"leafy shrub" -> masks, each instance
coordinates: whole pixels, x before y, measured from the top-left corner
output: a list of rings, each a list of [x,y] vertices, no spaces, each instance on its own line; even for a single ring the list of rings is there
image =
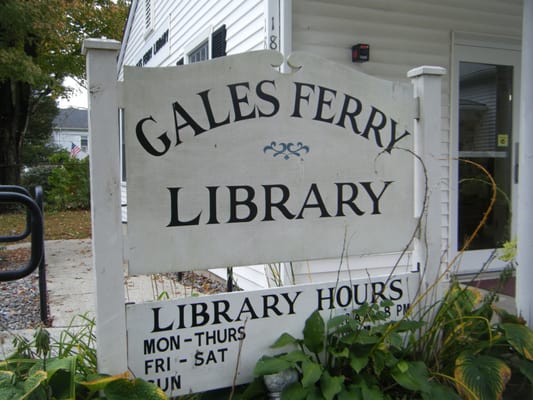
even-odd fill
[[[137,379],[128,379],[128,374],[113,376],[108,376],[97,373],[94,328],[94,321],[82,316],[84,324],[80,329],[71,327],[63,332],[57,341],[53,340],[45,329],[37,329],[32,342],[20,337],[15,338],[16,349],[15,353],[4,361],[0,361],[0,400],[25,399],[39,400],[58,399],[72,399],[85,400],[92,399],[125,400],[137,399],[150,400],[163,400],[167,398],[161,390],[154,384]],[[105,397],[100,397],[101,391]]]
[[[45,195],[46,204],[55,210],[86,209],[90,209],[90,187],[89,164],[88,158],[81,160],[74,158],[70,158],[67,152],[61,152],[53,155],[50,159],[50,162],[57,165],[48,178],[49,190]]]
[[[55,167],[51,165],[39,165],[37,166],[29,167],[22,173],[21,180],[21,185],[29,190],[33,195],[35,186],[40,186],[43,188],[43,192],[47,193],[50,189],[48,182],[49,177],[52,173]]]
[[[366,304],[349,314],[332,318],[326,324],[319,312],[314,312],[305,323],[302,340],[285,333],[271,347],[290,349],[273,357],[264,356],[257,362],[254,372],[258,379],[249,386],[245,398],[263,399],[266,393],[262,377],[290,369],[298,370],[299,380],[283,389],[281,399],[340,400],[359,399],[394,400],[398,399],[449,400],[457,399],[476,400],[511,398],[531,398],[533,378],[533,333],[520,319],[494,307],[495,296],[492,292],[484,299],[473,288],[464,288],[455,283],[446,294],[430,327],[418,320],[387,321],[387,314],[376,304]],[[500,316],[500,322],[491,323],[495,310]],[[391,306],[384,301],[380,307]]]

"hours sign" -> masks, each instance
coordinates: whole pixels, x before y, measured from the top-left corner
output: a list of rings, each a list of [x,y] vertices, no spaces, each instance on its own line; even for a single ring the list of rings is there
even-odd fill
[[[129,369],[135,376],[155,383],[170,396],[174,396],[246,383],[253,380],[253,369],[260,356],[292,350],[288,348],[274,350],[269,348],[283,332],[288,333],[297,338],[301,338],[305,321],[313,311],[318,310],[326,320],[338,315],[346,314],[366,303],[380,303],[385,300],[390,304],[382,309],[390,320],[399,320],[405,316],[414,299],[418,283],[418,275],[409,274],[398,274],[393,277],[377,276],[344,282],[335,282],[277,288],[248,292],[244,291],[208,296],[192,297],[168,301],[126,305],[128,332],[128,351]]]

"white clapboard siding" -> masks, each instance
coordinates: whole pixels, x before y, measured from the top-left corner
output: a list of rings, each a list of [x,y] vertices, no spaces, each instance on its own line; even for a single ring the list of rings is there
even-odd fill
[[[222,25],[226,24],[226,54],[233,54],[262,49],[264,45],[264,9],[262,0],[230,0],[222,1],[212,0],[190,1],[153,1],[154,21],[153,29],[150,33],[145,30],[144,15],[144,0],[136,0],[132,4],[127,42],[122,51],[122,62],[119,66],[119,79],[122,79],[122,65],[136,65],[152,42],[157,39],[157,34],[169,28],[169,38],[164,50],[166,56],[156,62],[151,62],[146,65],[150,67],[163,66],[173,66],[181,58],[185,56],[187,51],[193,50],[195,43],[199,44],[208,38],[211,33]]]
[[[336,62],[350,65],[355,69],[384,79],[405,81],[407,71],[421,65],[434,65],[444,67],[451,72],[452,32],[468,32],[480,34],[517,38],[521,38],[521,20],[522,0],[325,0],[319,1],[293,0],[293,51],[311,52]],[[450,76],[446,75],[443,82],[442,105],[442,131],[435,139],[440,141],[442,182],[441,204],[442,214],[442,251],[449,249],[449,223],[450,209],[449,196],[450,120]],[[368,43],[370,47],[370,61],[360,64],[351,62],[351,47],[358,43]]]
[[[246,267],[233,267],[234,279],[238,288],[244,290],[255,290],[263,288],[280,286],[280,278],[283,285],[303,284],[339,281],[349,281],[353,279],[364,278],[370,276],[386,276],[393,271],[398,274],[416,271],[416,266],[412,265],[409,252],[403,255],[397,253],[392,253],[376,256],[351,257],[342,260],[338,259],[316,261],[312,262],[307,261],[287,263],[279,263],[267,265],[258,265]],[[213,273],[223,279],[227,279],[227,268],[209,270]],[[271,269],[275,269],[277,276],[273,276]]]
[[[370,276],[384,276],[389,274],[393,271],[399,273],[411,272],[415,270],[416,266],[411,265],[409,253],[402,256],[399,252],[375,256],[350,257],[347,259],[323,260],[311,262],[294,262],[286,268],[293,270],[289,272],[289,276],[294,275],[294,282],[287,282],[298,284],[328,282],[337,281],[348,281],[353,279],[364,278]]]
[[[233,278],[237,288],[243,290],[256,290],[266,288],[270,286],[265,273],[266,265],[254,265],[256,266],[240,267],[233,267]],[[219,268],[215,269],[210,269],[209,271],[224,280],[227,280],[227,268]]]

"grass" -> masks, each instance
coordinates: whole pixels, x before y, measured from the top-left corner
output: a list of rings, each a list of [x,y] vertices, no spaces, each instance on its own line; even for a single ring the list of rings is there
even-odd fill
[[[91,237],[91,219],[90,210],[56,211],[45,211],[44,216],[44,234],[45,240],[74,239],[83,239]],[[0,236],[4,236],[20,234],[25,230],[26,214],[22,212],[10,213],[0,213]],[[25,242],[31,239],[26,237]]]

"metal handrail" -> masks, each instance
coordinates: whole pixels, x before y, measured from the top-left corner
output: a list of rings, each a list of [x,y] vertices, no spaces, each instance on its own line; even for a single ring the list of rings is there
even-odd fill
[[[14,270],[0,271],[0,281],[10,281],[22,278],[32,273],[41,263],[44,256],[44,233],[42,212],[38,204],[28,195],[21,193],[21,190],[7,192],[0,190],[0,203],[20,203],[26,206],[30,216],[30,220],[31,244],[31,253],[29,262],[24,267]],[[6,238],[6,235],[1,238]]]
[[[47,280],[46,282],[46,265],[45,258],[44,237],[43,240],[43,252],[41,260],[38,267],[39,285],[40,311],[41,321],[47,326],[49,322],[48,307]],[[35,201],[41,211],[43,218],[43,231],[44,229],[44,202],[43,200],[44,196],[43,187],[39,185],[34,188],[35,194]]]
[[[14,242],[23,240],[31,234],[31,215],[28,209],[26,220],[26,227],[24,232],[20,234],[11,236],[0,236],[0,243],[5,242]],[[13,192],[23,194],[31,198],[30,192],[25,188],[20,186],[6,185],[0,185],[0,192]]]

